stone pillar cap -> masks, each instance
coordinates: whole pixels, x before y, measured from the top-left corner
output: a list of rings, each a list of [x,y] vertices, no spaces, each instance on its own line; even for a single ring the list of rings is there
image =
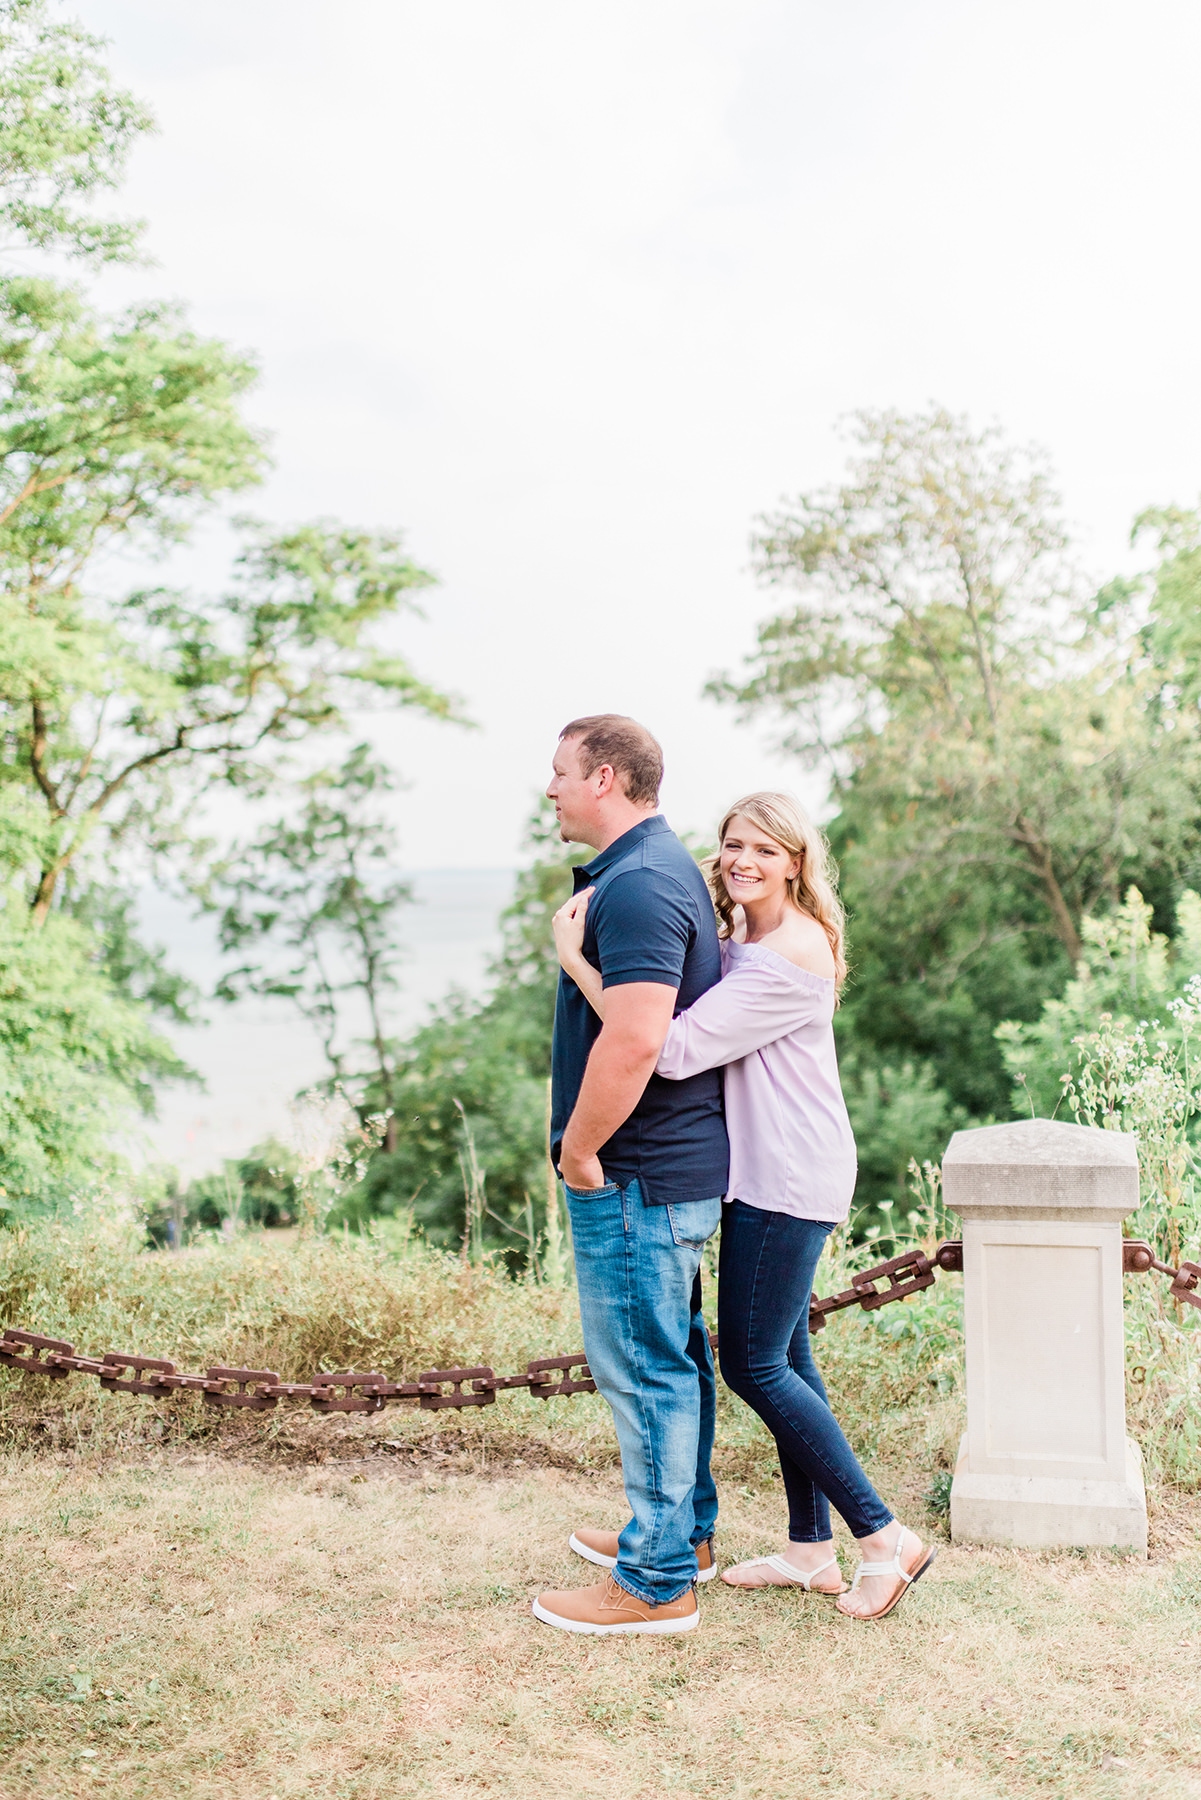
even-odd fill
[[[959,1131],[953,1135],[943,1160],[943,1195],[948,1206],[960,1215],[987,1218],[1069,1217],[1120,1220],[1136,1208],[1139,1200],[1137,1145],[1135,1135],[1046,1119],[1030,1119]]]

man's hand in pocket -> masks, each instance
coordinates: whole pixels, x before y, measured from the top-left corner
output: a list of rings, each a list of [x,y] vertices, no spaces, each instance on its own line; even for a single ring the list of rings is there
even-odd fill
[[[598,1156],[574,1156],[565,1141],[561,1150],[560,1169],[565,1185],[577,1191],[584,1192],[601,1188],[606,1185],[603,1169]]]

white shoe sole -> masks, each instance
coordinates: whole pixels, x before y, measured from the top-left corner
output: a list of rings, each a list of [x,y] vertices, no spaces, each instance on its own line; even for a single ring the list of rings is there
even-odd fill
[[[610,1569],[616,1566],[617,1559],[605,1555],[586,1545],[572,1533],[569,1539],[569,1548],[581,1557],[596,1565]],[[715,1561],[709,1569],[697,1572],[696,1581],[702,1583],[709,1581],[718,1573]]]
[[[540,1621],[569,1632],[588,1635],[657,1635],[683,1633],[694,1629],[699,1622],[699,1610],[690,1615],[674,1619],[633,1624],[600,1625],[567,1618],[543,1608],[538,1601],[533,1601],[531,1611]]]

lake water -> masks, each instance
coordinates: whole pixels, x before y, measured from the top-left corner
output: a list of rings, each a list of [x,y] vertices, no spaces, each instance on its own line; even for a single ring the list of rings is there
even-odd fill
[[[205,1079],[205,1089],[170,1087],[159,1090],[159,1118],[148,1126],[149,1156],[175,1165],[185,1179],[207,1171],[287,1128],[289,1099],[328,1073],[317,1039],[303,1017],[287,1001],[252,999],[227,1006],[212,1001],[203,1008],[208,1022],[199,1027],[169,1028],[167,1033],[183,1058]],[[487,962],[500,946],[499,917],[513,890],[513,869],[407,871],[416,901],[399,915],[403,948],[402,989],[391,1012],[398,1030],[418,1024],[453,985],[477,992],[485,985]],[[222,967],[211,920],[194,920],[183,906],[157,893],[144,896],[140,911],[147,938],[166,947],[173,966],[181,970],[210,993]]]

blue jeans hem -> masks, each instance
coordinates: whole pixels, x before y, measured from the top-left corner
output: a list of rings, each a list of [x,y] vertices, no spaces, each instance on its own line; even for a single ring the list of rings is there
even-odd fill
[[[828,1531],[822,1536],[799,1536],[790,1529],[789,1534],[789,1543],[812,1544],[824,1542],[831,1538],[832,1533]],[[886,1515],[880,1524],[872,1526],[869,1531],[861,1535],[868,1536],[885,1529],[887,1525],[895,1521],[895,1516],[886,1510]]]
[[[650,1606],[668,1605],[680,1597],[694,1586],[694,1579],[685,1583],[670,1594],[654,1594],[642,1591],[635,1583],[628,1573],[622,1570],[620,1564],[611,1571],[615,1583],[633,1597]]]

